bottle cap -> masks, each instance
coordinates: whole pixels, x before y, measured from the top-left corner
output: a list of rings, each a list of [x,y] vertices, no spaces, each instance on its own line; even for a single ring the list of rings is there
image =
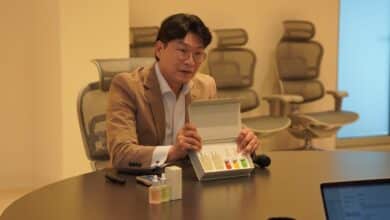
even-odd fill
[[[158,177],[157,175],[154,175],[152,179],[153,184],[154,183],[158,183],[159,182]]]
[[[160,180],[161,179],[163,181],[167,180],[166,175],[167,174],[163,173],[162,172]]]

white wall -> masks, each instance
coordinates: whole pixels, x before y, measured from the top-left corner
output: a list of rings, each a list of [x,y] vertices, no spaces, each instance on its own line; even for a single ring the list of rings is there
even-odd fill
[[[24,187],[32,181],[32,153],[33,149],[31,144],[32,136],[32,129],[33,125],[31,120],[33,112],[32,107],[32,84],[33,74],[31,70],[32,44],[31,46],[30,35],[32,31],[32,27],[26,24],[25,18],[32,17],[32,13],[29,8],[33,7],[30,1],[23,2],[19,1],[0,1],[0,28],[1,26],[0,45],[1,50],[0,57],[0,65],[2,82],[0,88],[0,98],[1,102],[0,115],[0,180],[0,187],[13,184],[19,187]]]
[[[94,81],[98,79],[97,70],[89,60],[96,58],[128,57],[128,0],[107,1],[103,0],[61,0],[60,7],[61,62],[62,72],[61,78],[62,86],[61,90],[62,110],[62,115],[63,145],[62,149],[63,163],[63,175],[66,177],[90,171],[90,167],[87,161],[82,144],[76,111],[76,104],[77,96],[81,88],[89,82]]]
[[[29,145],[33,152],[32,157],[33,161],[32,165],[33,185],[36,186],[43,185],[61,178],[62,172],[63,160],[61,150],[63,146],[62,139],[62,121],[61,117],[62,113],[61,86],[61,77],[62,71],[61,67],[59,22],[60,18],[58,11],[59,0],[35,0],[33,5],[30,9],[33,13],[28,22],[33,28],[29,36],[32,47],[31,65],[32,69],[31,74],[33,79],[31,82],[33,86],[32,93],[33,98],[32,100],[33,114],[31,119],[33,123],[32,131],[30,131],[33,135],[32,140]]]
[[[233,28],[237,27],[247,29],[249,36],[249,40],[247,47],[253,49],[257,55],[258,60],[256,68],[254,89],[262,96],[270,94],[278,91],[277,83],[274,65],[274,50],[282,34],[282,21],[290,19],[300,19],[312,21],[316,25],[317,33],[315,38],[322,43],[325,49],[325,53],[322,64],[321,73],[321,78],[328,89],[336,89],[337,67],[338,10],[338,0],[321,1],[301,0],[297,0],[293,2],[286,0],[262,1],[255,0],[237,1],[233,1],[215,0],[211,1],[203,0],[191,1],[171,0],[169,4],[164,1],[142,0],[130,0],[130,26],[138,26],[159,25],[164,18],[174,13],[185,12],[197,14],[211,29],[222,28]],[[302,141],[295,140],[286,131],[274,137],[269,145],[275,148],[302,145]],[[331,109],[333,106],[332,99],[328,97],[323,101],[310,104],[303,109],[307,111]],[[335,137],[314,143],[317,145],[327,147],[334,147],[335,143]],[[263,101],[260,112],[266,113],[268,107]]]
[[[98,74],[90,60],[95,58],[114,57],[128,57],[128,0],[120,0],[110,2],[99,0],[17,0],[17,1],[0,1],[0,24],[2,28],[0,45],[3,51],[0,55],[0,60],[3,84],[0,88],[0,97],[2,101],[0,135],[1,140],[0,155],[0,188],[36,187],[56,180],[90,171],[89,165],[83,148],[77,119],[76,102],[79,90],[89,82],[98,79]]]

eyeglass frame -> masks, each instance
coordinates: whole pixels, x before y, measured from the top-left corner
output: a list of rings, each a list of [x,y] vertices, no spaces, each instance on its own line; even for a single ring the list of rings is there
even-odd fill
[[[192,56],[193,61],[197,64],[201,64],[206,58],[207,57],[207,53],[204,50],[204,48],[202,48],[202,51],[197,51],[197,49],[190,49],[190,46],[189,46],[182,42],[178,41],[175,42],[181,46],[178,46],[174,45],[174,49],[178,58],[183,61],[188,59]]]

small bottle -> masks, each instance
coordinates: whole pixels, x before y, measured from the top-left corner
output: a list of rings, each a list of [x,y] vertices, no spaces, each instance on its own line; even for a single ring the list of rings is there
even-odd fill
[[[232,164],[230,160],[231,154],[227,148],[225,150],[225,155],[224,160],[225,170],[231,170],[232,168]]]
[[[239,160],[242,168],[248,168],[248,162],[245,156],[241,154],[239,154]]]
[[[161,202],[161,188],[158,179],[157,175],[154,175],[152,181],[152,186],[149,187],[149,203],[152,204],[160,204]]]
[[[162,173],[161,176],[160,180],[161,186],[160,184],[161,190],[161,202],[166,202],[170,201],[171,197],[171,188],[167,183],[167,179],[165,173]]]
[[[231,160],[233,165],[234,169],[239,169],[240,167],[239,163],[237,159],[238,158],[234,158]]]
[[[226,169],[228,170],[232,169],[232,167],[231,163],[229,159],[225,159],[225,161],[224,161]]]

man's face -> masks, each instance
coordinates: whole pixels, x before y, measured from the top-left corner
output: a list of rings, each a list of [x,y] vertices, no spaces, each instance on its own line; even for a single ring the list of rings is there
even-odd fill
[[[155,53],[159,60],[159,66],[162,74],[165,78],[172,89],[176,91],[181,88],[182,85],[189,82],[193,78],[199,67],[205,58],[206,55],[204,51],[204,47],[200,38],[196,35],[192,33],[189,33],[182,39],[173,40],[165,44],[159,41],[155,44]]]

